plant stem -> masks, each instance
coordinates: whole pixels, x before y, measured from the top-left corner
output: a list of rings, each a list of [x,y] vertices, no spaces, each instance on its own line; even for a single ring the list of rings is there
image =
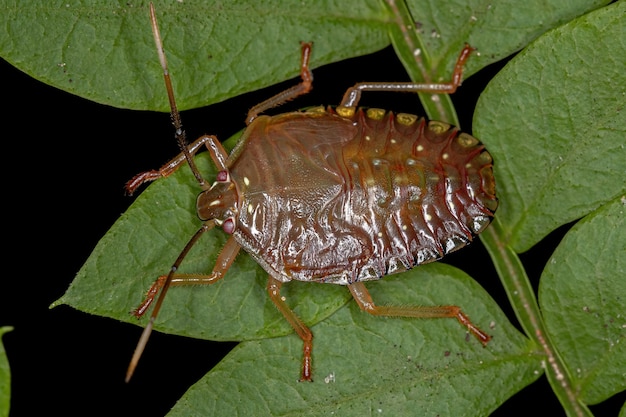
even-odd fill
[[[541,315],[537,300],[527,275],[519,258],[512,248],[506,244],[506,233],[496,217],[491,226],[481,234],[481,239],[489,253],[515,313],[523,329],[533,342],[540,347],[546,357],[544,367],[550,384],[561,404],[569,417],[583,417],[592,415],[588,408],[583,404],[579,402],[568,370],[550,338]]]
[[[416,30],[414,21],[404,0],[385,0],[384,4],[387,10],[391,13],[393,20],[389,26],[389,34],[395,51],[413,82],[433,82],[432,77],[434,71],[430,57],[421,38]],[[456,111],[448,94],[432,94],[418,93],[420,100],[428,117],[432,119],[445,122],[460,127]]]

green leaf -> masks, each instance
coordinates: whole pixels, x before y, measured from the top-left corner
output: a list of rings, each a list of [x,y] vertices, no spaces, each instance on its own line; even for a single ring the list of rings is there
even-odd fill
[[[2,335],[5,333],[13,330],[13,327],[5,326],[0,328],[0,417],[7,417],[9,414],[11,394],[11,382],[10,369],[4,346],[1,341]]]
[[[450,415],[481,416],[488,415],[514,393],[541,376],[541,356],[530,351],[527,342],[510,324],[495,303],[469,276],[445,264],[429,264],[404,274],[392,276],[369,285],[375,301],[387,304],[414,304],[429,305],[449,303],[472,306],[468,313],[478,323],[492,323],[493,340],[485,349],[473,338],[458,337],[465,331],[453,320],[421,320],[373,317],[363,312],[353,303],[312,328],[315,338],[313,363],[315,372],[313,383],[297,383],[302,343],[296,335],[241,343],[217,366],[186,393],[171,411],[170,416],[206,415],[292,415],[305,416],[334,415],[349,416],[376,415],[412,415],[417,408],[421,415]],[[497,389],[484,381],[499,380]]]
[[[549,332],[564,361],[572,374],[572,380],[582,401],[588,404],[596,404],[625,389],[626,381],[623,364],[626,364],[626,316],[624,308],[626,299],[626,196],[622,196],[583,219],[569,231],[551,258],[543,274],[539,291],[539,300]]]
[[[397,415],[419,408],[437,414],[485,415],[542,374],[538,364],[548,355],[531,331],[532,343],[517,334],[491,299],[456,269],[430,264],[370,285],[379,304],[460,304],[477,324],[494,323],[493,338],[487,348],[459,337],[459,325],[452,320],[377,319],[360,312],[344,287],[290,282],[283,290],[288,303],[308,325],[315,325],[314,384],[297,384],[302,344],[266,296],[266,274],[246,255],[240,255],[224,280],[212,286],[171,290],[155,326],[160,331],[215,340],[244,341],[179,403],[175,412],[188,415],[204,409],[269,413],[316,414],[319,408],[375,414],[379,409]],[[393,15],[378,2],[251,2],[155,2],[180,109],[206,105],[298,75],[299,40],[314,41],[313,67],[371,52],[393,43],[413,80],[447,81],[464,41],[479,49],[466,65],[468,75],[519,49],[547,30],[608,2],[550,1],[481,3],[471,1],[409,2],[411,43],[402,34]],[[476,111],[475,130],[494,156],[501,207],[497,215],[507,234],[503,247],[525,250],[559,225],[593,212],[622,194],[624,115],[619,103],[624,97],[623,49],[624,5],[621,1],[545,34],[519,55],[488,88]],[[34,77],[92,100],[123,107],[164,110],[168,107],[148,22],[146,2],[47,2],[0,0],[0,19],[8,36],[0,36],[0,55]],[[58,301],[88,312],[127,321],[150,284],[168,268],[200,224],[194,215],[196,186],[187,168],[150,186],[102,239],[66,294]],[[226,238],[216,230],[203,237],[184,262],[182,272],[209,272]],[[594,389],[574,378],[585,391],[585,401],[597,401],[611,394],[604,385]],[[206,157],[199,156],[200,169],[209,179],[215,175]],[[440,108],[425,106],[429,114],[446,114]],[[603,366],[593,364],[594,373],[609,375]],[[564,354],[569,374],[575,360]],[[531,295],[530,304],[543,324]],[[526,313],[514,303],[519,318]],[[498,378],[498,387],[484,383]],[[323,383],[332,374],[336,382]]]
[[[626,24],[626,3],[622,1],[573,21],[541,37],[518,55],[491,82],[478,102],[474,124],[475,133],[487,146],[494,157],[498,191],[501,198],[498,216],[508,235],[508,243],[518,252],[524,252],[557,227],[577,219],[626,192],[626,155],[624,139],[626,135],[626,113],[623,109],[626,92],[626,67],[622,58],[626,53],[626,37],[623,29]]]
[[[267,86],[297,75],[299,71],[299,41],[315,41],[314,66],[373,52],[389,44],[386,34],[386,18],[377,0],[358,1],[358,7],[352,2],[319,1],[291,2],[278,0],[225,2],[187,0],[183,2],[154,1],[168,57],[179,107],[184,109],[202,106]],[[70,0],[41,2],[36,0],[3,0],[0,4],[0,22],[9,36],[0,37],[0,55],[35,78],[91,100],[123,108],[169,110],[150,26],[147,1]]]
[[[232,2],[189,0],[178,2],[160,0],[155,4],[180,110],[200,107],[283,81],[298,74],[299,41],[314,41],[312,68],[373,52],[391,44],[387,32],[396,26],[380,0],[356,0],[348,1],[312,0],[295,2],[280,0],[258,2],[253,0]],[[0,56],[33,77],[61,89],[97,102],[132,109],[168,110],[168,106],[148,18],[148,1],[59,0],[44,2],[33,0],[0,0],[0,23],[6,35],[0,37]],[[522,2],[497,2],[493,4],[458,0],[437,3],[433,9],[427,2],[411,1],[408,5],[418,25],[427,74],[412,71],[414,47],[410,49],[404,62],[416,81],[431,78],[435,81],[448,80],[455,60],[465,41],[480,49],[481,55],[469,60],[467,75],[512,53],[549,28],[602,4],[607,1],[573,0],[564,5],[561,0]]]
[[[570,0],[566,2],[559,0],[542,0],[486,2],[475,0],[448,0],[444,2],[432,2],[416,0],[408,0],[408,4],[416,24],[424,50],[427,55],[426,59],[432,61],[431,65],[436,69],[435,80],[448,80],[455,59],[465,42],[477,48],[478,54],[466,63],[466,74],[472,74],[489,64],[500,60],[523,48],[539,36],[547,31],[571,20],[576,17],[608,3],[608,1]]]
[[[579,315],[570,308],[595,297],[593,293],[573,293],[568,287],[595,288],[602,293],[603,309],[616,316],[621,309],[624,296],[606,297],[607,291],[624,289],[616,281],[623,277],[623,264],[607,261],[601,269],[607,278],[599,281],[593,271],[581,267],[559,270],[549,265],[541,281],[542,294],[554,294],[541,302],[545,318],[539,309],[529,281],[515,252],[524,252],[559,226],[594,212],[603,212],[604,206],[621,200],[625,192],[626,156],[625,148],[626,116],[623,111],[626,84],[624,61],[620,59],[626,46],[623,28],[626,23],[626,3],[622,1],[577,19],[540,37],[511,61],[490,84],[479,100],[475,121],[476,132],[487,145],[496,162],[495,173],[501,202],[495,224],[483,236],[517,316],[525,331],[545,353],[548,380],[568,415],[592,415],[586,405],[596,403],[623,389],[624,361],[620,345],[609,352],[592,339],[598,337],[597,322],[568,320]],[[583,328],[591,339],[572,335],[571,330]],[[623,329],[612,329],[613,341],[623,339]],[[554,255],[553,260],[560,264],[566,250]],[[586,249],[597,255],[598,247],[590,244]],[[603,350],[590,353],[590,345]],[[589,258],[578,251],[581,261]],[[584,236],[593,240],[588,231]],[[581,232],[575,228],[574,237]]]

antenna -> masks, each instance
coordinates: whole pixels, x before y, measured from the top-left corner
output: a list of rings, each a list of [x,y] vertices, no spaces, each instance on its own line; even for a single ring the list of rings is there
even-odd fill
[[[196,166],[191,154],[188,149],[188,145],[179,112],[177,108],[165,53],[153,3],[151,1],[150,6],[150,16],[152,31],[160,63],[163,70],[163,75],[170,105],[170,116],[172,124],[175,129],[175,136],[178,144],[199,184],[204,187],[205,181]]]

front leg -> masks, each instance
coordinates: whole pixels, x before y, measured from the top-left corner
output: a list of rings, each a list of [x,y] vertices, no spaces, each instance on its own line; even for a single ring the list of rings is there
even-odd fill
[[[145,300],[133,313],[137,317],[141,317],[147,310],[154,300],[157,293],[160,293],[153,310],[148,323],[144,329],[131,359],[126,376],[126,383],[130,380],[134,372],[152,331],[157,316],[169,286],[174,285],[188,285],[211,284],[223,278],[235,259],[240,249],[239,245],[232,236],[229,239],[222,249],[211,274],[209,275],[203,275],[197,274],[193,275],[175,274],[186,255],[202,234],[212,229],[213,225],[206,225],[199,229],[185,247],[172,266],[169,274],[163,277],[159,277],[150,289]]]
[[[146,171],[136,175],[126,183],[125,187],[127,194],[131,195],[144,183],[153,181],[160,178],[167,177],[172,174],[179,168],[187,162],[185,153],[181,153],[157,170]],[[196,154],[204,144],[207,148],[212,159],[219,172],[220,171],[226,170],[226,161],[228,154],[219,141],[216,136],[204,135],[189,145],[187,148],[188,153],[192,156]],[[203,188],[208,188],[204,185],[204,181],[199,173],[193,172]]]
[[[234,261],[241,247],[232,236],[231,236],[221,250],[211,273],[212,274],[173,274],[168,285],[170,286],[210,285],[222,279]],[[155,299],[157,295],[164,286],[169,275],[162,275],[152,284],[143,301],[132,313],[135,317],[139,318],[143,316]]]

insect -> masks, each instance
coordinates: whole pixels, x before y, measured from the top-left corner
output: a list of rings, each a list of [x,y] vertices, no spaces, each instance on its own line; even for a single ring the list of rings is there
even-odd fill
[[[451,82],[442,84],[390,83],[359,83],[346,92],[339,106],[268,116],[262,112],[308,92],[312,86],[312,76],[309,66],[312,44],[301,43],[301,83],[253,107],[247,115],[247,127],[234,150],[229,155],[215,136],[202,136],[188,146],[176,104],[153,5],[150,5],[151,24],[170,102],[172,120],[182,153],[159,169],[138,174],[126,184],[127,191],[132,194],[141,184],[168,176],[185,164],[189,164],[202,190],[197,199],[197,213],[203,224],[183,249],[167,274],[158,278],[134,314],[140,318],[156,300],[149,322],[138,343],[127,373],[127,382],[132,376],[153,327],[154,322],[169,287],[213,283],[223,278],[242,247],[268,272],[267,290],[270,298],[304,343],[300,381],[311,381],[313,334],[280,296],[281,285],[291,280],[346,285],[361,309],[374,315],[426,318],[455,318],[484,345],[491,337],[474,325],[458,306],[376,306],[364,283],[435,260],[466,245],[489,224],[497,206],[491,156],[477,139],[445,123],[426,120],[413,115],[357,107],[362,92],[375,90],[444,93],[453,93],[460,84],[464,65],[473,49],[466,44],[456,63]],[[201,236],[218,225],[229,236],[210,275],[178,275],[177,270],[190,249]],[[205,146],[219,171],[215,183],[209,186],[195,166],[192,155]]]

